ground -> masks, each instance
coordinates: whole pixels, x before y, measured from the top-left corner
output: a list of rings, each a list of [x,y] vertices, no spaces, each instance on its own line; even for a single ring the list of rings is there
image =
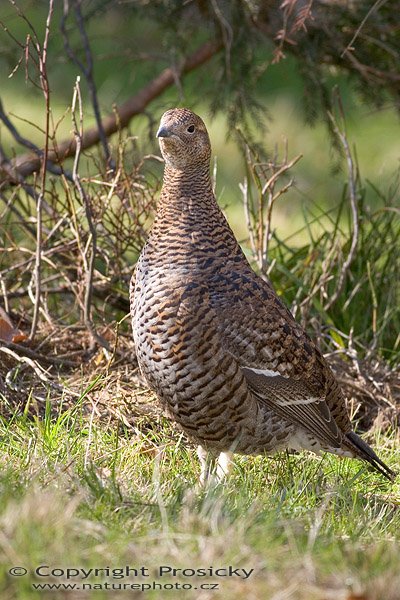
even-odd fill
[[[1,364],[3,411],[1,423],[1,526],[0,549],[3,572],[1,582],[2,598],[86,598],[163,597],[170,591],[170,597],[199,599],[235,597],[305,600],[339,599],[396,600],[400,589],[399,518],[400,484],[391,484],[359,462],[323,455],[281,453],[271,458],[237,456],[231,478],[223,485],[203,491],[198,484],[199,465],[193,448],[171,422],[163,417],[153,395],[146,389],[136,369],[129,335],[114,339],[112,332],[102,332],[114,346],[114,353],[96,352],[89,362],[64,370],[40,362],[40,351],[47,357],[55,356],[57,336],[49,337],[30,364],[22,364],[9,354]],[[368,440],[387,463],[395,469],[399,461],[395,426],[399,391],[397,374],[383,365],[352,362],[335,354],[330,360],[350,396],[350,408]],[[90,345],[83,329],[70,336],[63,346],[73,360],[80,363],[76,348]],[[28,570],[26,575],[13,576],[7,573],[12,566]],[[33,586],[52,584],[59,588],[35,590]],[[200,585],[218,585],[218,589],[200,589]],[[107,570],[84,575],[89,568]],[[50,370],[34,372],[41,364]],[[160,567],[185,570],[176,573]],[[41,372],[47,381],[38,380]],[[117,571],[128,566],[132,571]]]

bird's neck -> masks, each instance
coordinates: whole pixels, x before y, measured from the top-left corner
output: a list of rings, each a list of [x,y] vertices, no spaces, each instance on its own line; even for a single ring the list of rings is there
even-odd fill
[[[209,170],[209,162],[203,164],[190,166],[185,166],[184,170],[176,168],[166,165],[164,173],[162,190],[160,200],[160,208],[167,202],[170,206],[176,202],[180,204],[186,200],[190,200],[192,203],[198,201],[198,202],[211,201],[215,202]]]
[[[174,265],[180,261],[186,263],[190,260],[212,256],[217,257],[227,257],[242,253],[232,232],[216,201],[209,172],[209,164],[201,168],[197,167],[192,171],[186,167],[184,171],[173,169],[169,166],[165,167],[163,185],[156,216],[147,245],[147,252],[156,251],[159,257],[163,254],[173,255]]]

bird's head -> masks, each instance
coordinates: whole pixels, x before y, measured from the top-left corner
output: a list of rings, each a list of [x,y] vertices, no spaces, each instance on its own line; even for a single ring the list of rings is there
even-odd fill
[[[166,111],[162,116],[159,129],[157,133],[159,140],[161,152],[167,165],[176,169],[183,169],[189,166],[208,165],[211,157],[211,149],[209,137],[204,123],[200,117],[188,109],[184,108],[176,108]]]

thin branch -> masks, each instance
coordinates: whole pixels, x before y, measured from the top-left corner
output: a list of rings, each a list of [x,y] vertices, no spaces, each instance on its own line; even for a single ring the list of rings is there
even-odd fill
[[[69,5],[68,1],[64,1],[64,12],[60,27],[64,40],[64,46],[69,57],[80,69],[86,80],[91,98],[93,108],[97,126],[99,133],[99,138],[103,148],[107,165],[114,169],[114,165],[111,162],[111,156],[107,138],[102,122],[95,81],[94,76],[93,58],[89,41],[87,34],[81,9],[81,4],[80,0],[73,0],[76,19],[85,52],[86,60],[86,66],[81,62],[71,47],[65,25],[69,12]]]
[[[82,146],[83,128],[83,114],[81,92],[78,77],[75,85],[72,106],[72,117],[74,128],[74,132],[76,143],[76,151],[72,174],[74,183],[78,192],[81,202],[84,207],[90,233],[90,237],[87,248],[91,245],[89,260],[86,266],[86,284],[84,304],[84,322],[90,334],[93,346],[96,343],[109,350],[109,344],[105,339],[98,335],[94,328],[91,317],[92,294],[93,286],[94,265],[97,251],[97,232],[93,221],[90,201],[82,185],[78,170]],[[77,104],[79,113],[79,126],[75,114]],[[86,248],[83,252],[83,257],[86,264]]]
[[[21,353],[22,355],[44,363],[66,367],[76,367],[78,363],[63,358],[59,358],[55,356],[51,356],[39,353],[25,346],[10,342],[6,342],[2,340],[1,342],[0,349],[8,348],[14,352]],[[22,356],[19,353],[19,358]]]
[[[354,259],[358,243],[359,231],[359,219],[357,199],[357,175],[345,130],[340,130],[336,120],[332,113],[328,112],[328,116],[331,121],[333,129],[343,148],[346,159],[348,172],[349,196],[353,226],[352,237],[350,249],[347,257],[343,264],[339,277],[337,286],[335,291],[328,302],[325,306],[325,310],[329,310],[338,299],[342,291],[348,271]],[[338,97],[338,105],[342,121],[344,125],[344,114],[340,99]]]
[[[23,137],[19,132],[15,126],[10,120],[5,111],[1,99],[0,100],[0,119],[7,128],[17,143],[33,151],[37,155],[40,165],[45,152],[38,147],[29,140]],[[7,160],[5,165],[4,161],[1,165],[1,169],[8,177],[1,177],[1,171],[0,174],[0,182],[7,180],[13,183],[19,183],[23,184],[24,180],[20,173],[15,168],[14,161]],[[46,166],[47,170],[56,176],[63,175],[70,181],[72,182],[72,175],[61,167],[48,160],[47,159]],[[34,195],[30,194],[32,197],[36,197]]]
[[[266,219],[263,243],[262,244],[262,252],[261,271],[264,273],[267,267],[267,261],[269,244],[271,236],[271,232],[272,212],[276,201],[279,197],[287,192],[292,186],[294,182],[293,178],[285,185],[276,192],[274,193],[275,184],[280,177],[282,175],[288,171],[301,159],[303,155],[299,154],[289,162],[287,162],[287,147],[284,163],[266,183],[263,187],[262,193],[264,195],[267,190],[270,190]]]
[[[41,271],[42,249],[42,205],[45,193],[47,172],[47,163],[49,148],[50,122],[50,88],[47,73],[47,51],[54,0],[49,0],[49,6],[45,29],[45,35],[42,49],[37,41],[37,49],[39,60],[39,69],[40,81],[45,100],[45,143],[43,157],[41,176],[41,188],[38,196],[36,208],[37,221],[36,228],[36,255],[34,271],[35,291],[34,311],[30,335],[30,340],[34,340],[38,324],[41,301]]]
[[[242,193],[244,209],[245,213],[246,225],[249,236],[250,243],[253,254],[256,255],[257,253],[257,244],[255,238],[255,233],[253,225],[254,215],[252,209],[251,193],[249,189],[249,175],[247,174],[244,182],[239,184],[239,187]]]
[[[39,150],[39,148],[29,140],[20,135],[20,134],[12,122],[8,117],[4,110],[3,104],[0,98],[0,119],[4,124],[7,128],[13,137],[16,142],[38,154],[41,158],[43,155],[43,151]]]
[[[359,35],[366,22],[371,15],[382,7],[388,0],[377,0],[370,8],[357,29],[354,34],[352,38],[346,47],[341,54],[342,59],[346,53],[354,50],[353,45],[355,41]]]
[[[225,67],[227,75],[228,80],[232,79],[231,78],[231,53],[234,34],[231,26],[224,16],[216,0],[210,0],[215,14],[220,25],[222,37],[224,45],[225,51]]]
[[[4,203],[6,208],[4,212],[9,211],[15,215],[18,220],[18,222],[29,235],[34,239],[36,239],[36,232],[34,228],[28,222],[19,211],[16,206],[15,197],[17,193],[18,188],[15,188],[9,199],[4,194],[0,192],[0,198]],[[32,193],[32,197],[36,200],[36,195],[35,197]],[[2,215],[0,213],[0,218]]]
[[[395,84],[397,86],[400,81],[400,74],[397,72],[387,71],[383,71],[372,66],[361,63],[355,56],[353,52],[347,51],[345,53],[345,57],[349,59],[349,61],[352,65],[369,84],[373,83],[381,85]]]
[[[102,120],[103,129],[107,137],[121,129],[127,127],[133,117],[143,112],[149,103],[159,96],[169,87],[175,83],[177,73],[171,68],[167,68],[140,91],[120,106],[115,108],[113,112]],[[221,42],[207,42],[195,51],[184,63],[181,69],[182,75],[199,67],[213,57],[221,48]],[[40,168],[40,160],[35,154],[26,154],[16,157],[13,161],[13,168],[23,177],[27,177]],[[48,159],[54,163],[62,163],[65,159],[75,155],[76,147],[76,138],[68,138],[59,143],[56,149],[50,149]],[[82,151],[98,143],[100,139],[98,126],[85,131],[82,137]]]
[[[282,176],[286,173],[303,157],[299,155],[289,161],[287,143],[285,141],[284,157],[278,162],[278,148],[268,162],[260,162],[256,153],[252,152],[244,138],[247,168],[247,176],[243,184],[239,186],[242,193],[247,228],[252,252],[260,270],[261,276],[265,277],[267,273],[268,261],[268,250],[271,233],[271,225],[273,208],[278,198],[287,192],[294,183],[293,179],[275,190],[277,184]],[[253,199],[251,193],[250,174],[257,189],[257,198]]]
[[[21,356],[9,348],[7,347],[0,346],[0,352],[10,356],[20,363],[29,365],[33,370],[38,378],[43,382],[47,383],[50,381],[45,374],[43,368],[32,360],[32,359],[26,356]]]

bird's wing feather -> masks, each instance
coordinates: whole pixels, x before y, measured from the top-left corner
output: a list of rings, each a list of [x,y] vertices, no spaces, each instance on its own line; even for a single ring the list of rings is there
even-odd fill
[[[276,295],[271,286],[253,273],[250,268],[235,270],[229,263],[220,269],[209,285],[211,302],[219,318],[221,335],[224,337],[229,348],[234,355],[245,358],[249,362],[249,366],[268,369],[272,367],[275,360],[279,359],[279,364],[298,365],[299,376],[303,377],[312,372],[315,359],[315,347],[299,324],[294,319],[292,315]]]
[[[250,388],[259,401],[267,405],[286,419],[302,427],[320,439],[331,444],[335,447],[340,447],[342,436],[332,416],[324,397],[314,397],[312,392],[304,382],[284,377],[278,374],[272,375],[270,371],[241,367]]]
[[[218,317],[220,333],[226,347],[243,367],[276,372],[287,382],[282,389],[289,393],[289,386],[306,387],[308,391],[308,398],[319,398],[325,402],[325,406],[319,405],[319,412],[329,409],[331,419],[342,432],[349,431],[351,427],[343,395],[338,384],[324,358],[315,345],[276,295],[271,286],[253,273],[250,268],[237,268],[229,262],[218,270],[218,274],[212,282],[211,303]],[[314,407],[303,405],[302,415],[298,406],[292,409],[292,418],[304,425],[304,420]],[[280,381],[275,378],[275,386]],[[283,408],[277,405],[276,410]],[[331,431],[330,435],[338,435]]]

